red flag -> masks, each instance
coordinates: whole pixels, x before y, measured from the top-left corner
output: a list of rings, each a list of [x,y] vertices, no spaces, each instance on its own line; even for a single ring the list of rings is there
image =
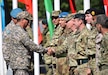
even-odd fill
[[[105,11],[105,12],[108,17],[108,0],[103,0]]]
[[[72,13],[76,13],[75,1],[73,0],[69,0],[69,2],[70,8]]]
[[[41,43],[43,38],[42,39],[42,34],[39,27],[38,28],[38,43],[40,44]]]
[[[31,14],[33,14],[32,4],[32,0],[17,0],[20,2],[24,4],[25,4],[26,8],[27,11]],[[40,27],[38,27],[38,43],[40,44],[41,43],[43,39],[42,38],[42,34],[40,30]]]
[[[32,0],[17,0],[20,2],[26,5],[26,9],[31,15],[33,13],[32,6]]]

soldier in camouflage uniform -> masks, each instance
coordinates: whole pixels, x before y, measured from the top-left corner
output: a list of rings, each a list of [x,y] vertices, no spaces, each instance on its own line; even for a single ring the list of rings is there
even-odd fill
[[[102,33],[103,36],[102,41],[100,45],[101,46],[100,49],[101,57],[98,59],[100,59],[100,63],[99,61],[98,64],[100,71],[99,75],[108,75],[108,41],[107,43],[108,37],[108,17],[105,16],[107,15],[101,14],[103,15],[98,15],[97,18],[96,27],[98,30],[98,32]]]
[[[76,34],[75,32],[73,39],[74,37],[74,40],[72,44],[73,44],[69,53],[69,56],[67,57],[74,59],[72,60],[76,63],[73,63],[77,65],[74,67],[78,66],[75,70],[74,68],[74,73],[71,75],[75,75],[73,74],[78,75],[84,75],[86,74],[81,74],[80,70],[82,69],[80,68],[79,67],[79,66],[87,62],[86,47],[87,42],[87,38],[89,34],[88,30],[85,25],[86,23],[85,19],[85,15],[83,14],[76,14],[74,18],[74,25],[75,25],[77,29]]]
[[[99,50],[100,52],[100,45],[99,47],[102,38],[102,34],[100,32],[99,34],[95,26],[96,20],[96,16],[100,14],[101,14],[105,13],[101,10],[95,9],[96,8],[91,8],[87,10],[86,10],[85,14],[86,18],[85,19],[87,22],[88,23],[92,26],[91,27],[90,33],[88,39],[87,52],[89,61],[88,64],[92,71],[93,75],[98,75],[99,71],[99,69],[97,65],[98,65],[97,63],[98,61],[98,57],[100,56],[99,52],[100,54]]]
[[[59,25],[63,28],[61,36],[59,37],[56,45],[51,47],[52,48],[56,50],[57,52],[65,39],[70,33],[69,29],[66,28],[66,22],[65,17],[69,14],[66,12],[62,12],[61,14],[60,12],[59,19],[60,17]],[[66,54],[67,56],[66,52],[63,57],[61,55],[60,57],[55,55],[57,61],[56,62],[56,75],[68,75],[68,69],[64,69],[67,68],[66,59]],[[62,63],[60,62],[63,61]],[[64,68],[64,66],[65,66],[65,67]],[[66,72],[66,70],[67,70],[67,71]]]
[[[5,52],[4,57],[5,61],[6,60],[7,67],[8,67],[10,55],[9,56],[10,50],[10,45],[11,44],[7,43],[8,42],[10,42],[8,37],[6,36],[8,35],[12,32],[11,31],[17,22],[17,21],[16,17],[18,13],[22,12],[22,9],[18,8],[13,9],[10,13],[11,18],[11,22],[7,25],[6,26],[3,32],[3,37],[5,37],[5,39],[3,39],[3,41],[7,39],[7,41],[6,44],[4,41],[3,44],[7,45],[7,48],[9,49],[4,49],[4,54]]]
[[[44,45],[47,41],[46,36],[47,38],[46,34],[48,33],[49,29],[48,28],[48,24],[46,19],[43,19],[42,21],[42,25],[44,29],[42,34],[43,36],[43,40],[41,44],[43,47]]]
[[[35,44],[34,42],[30,40],[29,36],[25,30],[24,30],[28,24],[29,20],[32,20],[32,18],[30,14],[26,11],[23,11],[19,13],[16,18],[18,19],[18,21],[15,26],[11,29],[11,33],[10,33],[6,36],[3,35],[3,41],[2,48],[4,56],[5,56],[5,51],[4,53],[5,49],[9,50],[7,49],[12,49],[8,51],[10,51],[9,57],[10,56],[9,60],[10,64],[10,66],[13,70],[14,71],[14,75],[29,75],[28,70],[29,65],[30,67],[30,62],[29,60],[31,57],[29,54],[30,51],[43,52],[47,52],[47,49],[44,48]],[[9,48],[7,45],[5,44],[9,44]]]
[[[50,43],[56,42],[52,40],[55,40],[60,36],[62,29],[59,25],[59,15],[61,11],[53,11],[52,14],[52,21],[55,26],[53,38],[51,39],[50,40],[50,35],[49,31],[47,32],[46,37],[47,42],[44,44],[44,47],[48,47],[51,46]],[[53,71],[52,68],[53,66],[53,70],[55,66],[52,65],[56,63],[51,61],[55,59],[54,58],[53,56],[49,56],[48,54],[44,54],[44,61],[46,65],[46,71],[47,71],[46,75],[52,75]],[[58,31],[57,32],[57,30],[58,30]]]
[[[72,17],[73,19],[73,14],[69,14],[65,19],[63,23],[62,20],[63,22],[63,17],[61,20],[62,23],[60,24],[64,23],[65,24],[64,22],[66,21],[67,22],[66,25],[64,32],[61,36],[61,37],[58,38],[58,42],[57,46],[53,47],[54,48],[51,48],[55,50],[55,54],[57,58],[57,62],[56,66],[57,64],[56,71],[57,69],[56,73],[57,71],[56,75],[69,75],[69,68],[67,60],[67,47],[66,49],[67,43],[65,42],[67,42],[66,38],[70,36],[72,31],[72,29],[71,29],[73,25],[73,21]],[[69,45],[68,47],[68,49],[71,44],[70,45],[68,44]],[[63,25],[62,24],[62,26],[63,26]]]

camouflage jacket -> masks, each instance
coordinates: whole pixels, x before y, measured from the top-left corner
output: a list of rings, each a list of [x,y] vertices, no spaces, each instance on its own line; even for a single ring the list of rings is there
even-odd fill
[[[42,34],[43,36],[43,40],[41,44],[43,46],[44,46],[48,40],[49,39],[50,39],[49,33],[48,35],[49,29],[47,28],[45,29],[44,30]]]
[[[66,51],[64,51],[64,47],[62,46],[64,46],[64,42],[67,37],[70,36],[71,32],[71,31],[68,30],[70,29],[64,29],[63,34],[58,38],[58,42],[56,46],[54,47],[52,47],[56,50],[55,54],[56,56],[60,56],[62,53],[66,53]]]
[[[6,36],[10,39],[7,39],[12,42],[9,42],[10,48],[11,48],[10,53],[10,65],[12,69],[28,69],[28,66],[30,66],[30,60],[29,60],[31,57],[29,54],[30,51],[42,52],[46,51],[46,49],[42,47],[37,45],[31,40],[30,40],[29,36],[25,30],[18,25],[17,25],[12,28],[14,29],[12,29],[10,34]],[[8,50],[8,48],[4,43],[3,45],[3,52],[5,48],[6,49]],[[4,40],[5,43],[7,43],[7,40]],[[5,37],[2,38],[5,39]]]
[[[32,39],[33,41],[33,32],[31,27],[26,27],[26,30],[31,40]]]
[[[97,27],[93,27],[90,31],[89,37],[88,37],[87,50],[87,54],[90,55],[96,54],[96,39],[98,32],[96,28]]]
[[[75,41],[75,51],[77,51],[77,59],[83,59],[87,58],[87,51],[88,53],[87,48],[88,38],[87,40],[89,33],[89,32],[87,28],[85,28],[87,27],[83,28],[83,30],[79,32],[79,35]]]
[[[100,47],[101,45],[101,50],[100,48],[101,52],[100,63],[100,65],[108,65],[108,33],[107,33],[103,35],[102,41]]]
[[[12,36],[10,35],[12,31],[11,31],[15,25],[13,21],[11,21],[5,28],[5,29],[2,34],[3,39],[1,40],[3,40],[2,44],[3,56],[7,63],[9,61],[10,55],[11,46],[10,45],[11,40],[8,40],[11,38],[8,38]]]
[[[45,45],[45,47],[49,47],[56,46],[58,41],[58,39],[61,35],[63,33],[63,29],[65,29],[59,26],[61,25],[57,26],[54,32],[54,34],[51,40],[50,38]]]

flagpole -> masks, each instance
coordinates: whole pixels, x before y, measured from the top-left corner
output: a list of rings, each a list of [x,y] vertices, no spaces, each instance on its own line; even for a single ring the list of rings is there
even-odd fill
[[[37,45],[38,43],[38,0],[33,0],[32,4],[33,2],[33,29],[34,41]],[[35,52],[34,53],[34,75],[40,75],[40,71],[39,60],[39,54]]]
[[[14,9],[18,7],[18,3],[17,0],[12,0],[12,8]]]
[[[83,0],[84,8],[84,12],[88,9],[90,8],[90,0]]]
[[[2,16],[1,11],[1,4],[0,7],[0,27],[1,25],[0,30],[0,34],[1,32],[0,37],[0,43],[1,41],[0,46],[0,75],[4,75],[4,71],[2,70],[4,70],[3,66],[4,68],[3,63],[4,65],[3,61],[3,57],[2,48],[2,21],[1,16],[2,18],[1,14]]]
[[[60,0],[54,0],[54,10],[60,10]]]

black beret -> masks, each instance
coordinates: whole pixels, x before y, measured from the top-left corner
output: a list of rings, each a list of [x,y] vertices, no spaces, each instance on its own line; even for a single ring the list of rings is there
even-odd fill
[[[106,13],[102,10],[100,10],[95,8],[91,8],[87,10],[86,10],[85,14],[92,14],[90,15],[95,16],[100,14],[104,14]]]
[[[79,14],[75,14],[74,19],[77,18],[84,20],[85,20],[85,14],[83,14],[77,13]]]
[[[48,20],[44,19],[42,20],[42,24],[46,24],[47,26],[47,21]]]

